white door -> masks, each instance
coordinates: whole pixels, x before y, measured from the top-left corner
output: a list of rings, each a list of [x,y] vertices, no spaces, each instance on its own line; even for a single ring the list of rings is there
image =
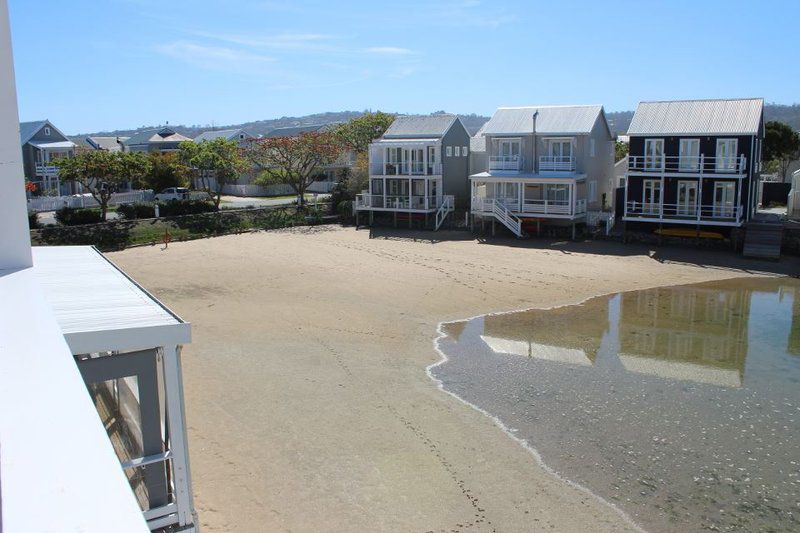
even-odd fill
[[[661,197],[661,184],[660,180],[644,180],[643,189],[643,212],[650,214],[658,214],[660,211]]]
[[[645,139],[645,170],[661,170],[663,162],[664,150],[664,139]]]
[[[696,216],[697,212],[697,199],[698,185],[696,181],[678,181],[677,215],[686,216]]]
[[[520,152],[520,145],[519,141],[513,140],[501,140],[499,144],[499,154],[505,162],[514,162],[518,161]]]
[[[734,172],[736,168],[737,139],[718,139],[716,149],[716,163],[715,167],[717,172]]]
[[[571,150],[572,144],[570,140],[555,140],[550,142],[550,153],[549,155],[553,157],[553,161],[557,163],[563,163],[571,161]]]
[[[436,151],[434,146],[428,146],[427,149],[427,154],[428,174],[431,175],[436,174],[435,170],[436,158]]]
[[[679,148],[680,152],[679,163],[679,167],[680,171],[689,172],[695,172],[699,170],[699,164],[700,160],[699,156],[700,144],[700,139],[681,139]]]
[[[731,218],[734,216],[735,206],[735,182],[716,182],[714,188],[714,199],[713,212],[715,217],[724,218]]]

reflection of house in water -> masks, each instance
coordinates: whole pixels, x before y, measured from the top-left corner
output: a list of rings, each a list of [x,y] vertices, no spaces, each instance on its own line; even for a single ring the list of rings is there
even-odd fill
[[[654,289],[621,294],[619,334],[620,342],[620,359],[624,367],[629,371],[667,378],[693,381],[731,387],[741,387],[748,344],[748,319],[750,308],[751,290],[706,289],[695,286]]]
[[[481,339],[496,353],[506,353],[550,361],[587,366],[593,364],[602,339],[608,328],[608,298],[597,298],[578,306],[571,306],[547,310],[538,310],[502,315],[485,316],[484,321],[484,330]]]
[[[787,346],[787,353],[794,355],[800,355],[800,292],[793,285],[791,288],[787,287],[782,287],[782,291],[790,292],[793,299],[793,309],[791,327],[789,334]]]

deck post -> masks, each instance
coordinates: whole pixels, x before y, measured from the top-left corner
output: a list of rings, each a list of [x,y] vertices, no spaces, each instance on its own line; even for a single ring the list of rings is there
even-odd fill
[[[370,228],[373,224],[374,220],[374,211],[370,210],[369,213],[369,224]]]
[[[574,222],[574,220],[571,224],[572,238],[573,242],[576,238],[576,226]]]
[[[494,237],[496,233],[495,224],[495,220],[493,216],[491,226],[492,232],[492,236]]]
[[[393,211],[393,225],[396,229],[397,227],[397,211]]]

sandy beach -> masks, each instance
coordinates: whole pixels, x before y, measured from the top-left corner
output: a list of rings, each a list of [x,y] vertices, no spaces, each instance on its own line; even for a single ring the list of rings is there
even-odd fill
[[[621,531],[634,529],[617,510],[546,472],[525,449],[502,432],[491,420],[439,390],[424,369],[439,358],[433,345],[438,323],[490,312],[576,303],[592,296],[623,290],[728,278],[767,271],[798,271],[794,258],[774,264],[745,261],[731,254],[690,249],[657,249],[612,243],[562,243],[492,239],[482,243],[466,233],[401,232],[324,226],[223,237],[112,253],[108,257],[193,325],[193,343],[183,349],[183,363],[189,439],[196,506],[203,531]]]

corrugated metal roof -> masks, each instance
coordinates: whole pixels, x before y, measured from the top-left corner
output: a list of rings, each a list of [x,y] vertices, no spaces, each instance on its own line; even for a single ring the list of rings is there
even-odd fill
[[[481,126],[481,127],[476,133],[475,135],[470,138],[470,152],[486,152],[486,140],[483,134],[488,123],[488,121]]]
[[[150,129],[144,130],[134,134],[123,143],[127,146],[131,146],[147,144],[151,142],[161,142],[170,137],[170,141],[178,141],[191,140],[190,138],[180,135],[174,130],[168,127],[161,127],[163,128]]]
[[[589,134],[603,109],[601,105],[576,105],[574,106],[546,106],[500,107],[485,126],[484,133],[490,135],[518,135],[529,134],[533,132],[533,114],[538,111],[536,119],[536,134]]]
[[[759,98],[743,99],[694,100],[672,101],[640,102],[628,130],[628,135],[645,135],[740,134],[755,134],[759,131],[763,114],[763,99]]]
[[[246,138],[254,137],[240,127],[239,129],[213,130],[203,132],[194,138],[194,142],[209,141],[216,139],[221,138],[229,140],[239,140],[239,135],[244,134]]]
[[[92,148],[97,149],[105,150],[113,152],[121,151],[121,143],[123,143],[129,139],[129,137],[103,136],[90,136],[85,138],[86,145]]]
[[[37,121],[21,122],[19,124],[21,145],[25,144],[41,129],[45,126],[48,126],[60,136],[67,140],[67,137],[48,120],[41,120]]]
[[[330,124],[313,124],[315,125],[310,125],[287,127],[277,128],[265,134],[263,138],[290,137],[294,137],[305,133],[316,132],[320,132],[324,131],[330,127]]]
[[[449,114],[437,114],[433,115],[419,115],[397,116],[382,137],[387,139],[398,138],[433,137],[438,138],[444,135],[458,118],[457,115]]]

